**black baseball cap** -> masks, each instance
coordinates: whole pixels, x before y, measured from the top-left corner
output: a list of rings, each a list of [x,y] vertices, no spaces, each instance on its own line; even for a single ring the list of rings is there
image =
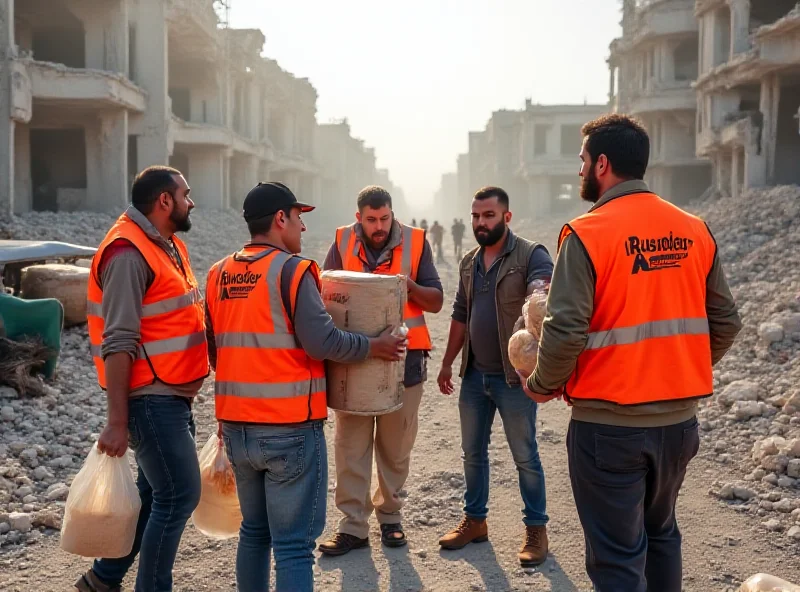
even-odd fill
[[[314,210],[315,206],[299,202],[289,188],[280,182],[259,182],[247,195],[243,203],[243,217],[248,222],[269,216],[287,208],[298,208],[304,213]]]

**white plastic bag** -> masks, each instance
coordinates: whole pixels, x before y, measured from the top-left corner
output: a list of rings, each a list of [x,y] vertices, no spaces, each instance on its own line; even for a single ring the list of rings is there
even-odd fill
[[[229,461],[222,440],[213,432],[201,451],[199,458],[201,477],[201,498],[198,506],[192,515],[192,520],[196,528],[206,536],[216,539],[226,539],[238,535],[242,519],[233,469]]]
[[[524,327],[516,331],[509,340],[508,351],[510,361],[513,367],[528,376],[532,373],[536,366],[538,355],[538,343],[541,337],[542,324],[545,316],[547,298],[549,290],[549,284],[542,280],[535,280],[532,293],[527,296],[522,308],[522,318],[524,322]]]
[[[527,376],[533,373],[536,366],[538,355],[538,342],[534,336],[525,329],[521,329],[512,335],[510,339],[508,348],[509,360],[514,368],[522,372]]]
[[[61,530],[60,546],[64,551],[85,557],[118,558],[127,556],[132,550],[141,503],[127,455],[112,457],[98,451],[96,442],[71,486],[66,502],[65,512]]]
[[[784,580],[768,574],[760,573],[753,576],[743,583],[738,592],[800,592],[800,587],[790,583]]]
[[[549,290],[549,285],[543,284],[542,280],[535,280],[537,283],[542,282],[543,285],[535,285],[531,294],[527,297],[522,309],[522,313],[524,320],[526,330],[534,336],[537,341],[540,340],[542,324],[545,316],[546,308],[546,303]]]

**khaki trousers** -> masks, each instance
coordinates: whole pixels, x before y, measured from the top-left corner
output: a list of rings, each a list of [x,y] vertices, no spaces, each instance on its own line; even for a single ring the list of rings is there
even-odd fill
[[[368,520],[374,508],[379,524],[401,523],[401,511],[404,502],[399,495],[409,473],[411,454],[418,428],[418,411],[423,391],[423,383],[405,389],[402,408],[390,414],[373,417],[336,412],[334,445],[336,480],[335,504],[344,515],[339,523],[338,531],[366,539],[369,531]],[[370,495],[372,471],[373,447],[377,466],[378,485],[374,493]]]

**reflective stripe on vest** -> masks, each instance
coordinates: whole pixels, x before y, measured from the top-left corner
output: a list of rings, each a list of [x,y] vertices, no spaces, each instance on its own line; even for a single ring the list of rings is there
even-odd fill
[[[215,264],[210,270],[207,283],[207,299],[217,352],[215,399],[217,420],[271,424],[289,424],[327,417],[326,387],[324,363],[310,358],[297,342],[292,324],[282,298],[281,285],[287,273],[291,274],[291,289],[295,293],[304,274],[310,272],[319,286],[319,270],[315,263],[271,247],[249,245],[241,251]]]
[[[605,331],[589,333],[585,349],[589,350],[620,345],[631,345],[649,339],[685,335],[709,335],[709,329],[708,318],[693,318],[673,319],[649,322],[629,327],[622,327]]]
[[[403,274],[415,281],[424,246],[425,235],[423,230],[401,224],[402,234],[402,242],[394,249],[390,259],[380,264],[375,270],[371,270],[367,264],[362,241],[357,237],[354,225],[339,228],[336,232],[336,243],[342,262],[343,270],[360,272],[393,275]],[[432,345],[423,310],[416,304],[407,299],[404,311],[404,322],[408,329],[408,350],[431,350]]]
[[[581,242],[596,273],[593,310],[585,347],[566,386],[567,397],[575,400],[588,399],[607,401],[621,405],[635,405],[664,401],[697,398],[711,395],[713,388],[709,326],[705,310],[706,280],[714,261],[717,246],[703,221],[650,193],[636,193],[615,198],[573,221],[562,229],[558,247],[570,235]]]
[[[199,288],[194,288],[191,292],[142,306],[142,318],[151,317],[175,311],[193,304],[202,302],[202,296]],[[102,304],[93,302],[87,302],[87,313],[96,316],[102,316]]]
[[[105,325],[102,313],[103,290],[99,283],[99,265],[107,248],[117,240],[126,240],[140,252],[155,276],[143,299],[140,329],[140,341],[131,371],[129,386],[132,390],[159,381],[172,385],[190,384],[205,377],[209,374],[203,300],[189,263],[188,251],[179,237],[173,237],[173,243],[181,259],[183,269],[132,220],[124,213],[102,241],[92,261],[87,298],[87,310],[91,352],[101,387],[106,389],[105,363],[101,356],[101,351]]]
[[[326,380],[324,377],[296,382],[284,383],[255,383],[224,381],[215,382],[216,395],[252,398],[283,398],[306,397],[309,392],[315,392],[326,391]]]
[[[137,347],[137,358],[143,360],[156,356],[166,354],[179,353],[190,348],[205,344],[206,340],[205,331],[177,337],[151,341],[146,344],[139,344]],[[101,346],[97,345],[91,344],[90,349],[93,356],[100,356]]]

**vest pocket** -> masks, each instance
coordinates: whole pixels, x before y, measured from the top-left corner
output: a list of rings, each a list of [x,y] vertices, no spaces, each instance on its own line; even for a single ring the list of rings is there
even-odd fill
[[[504,306],[510,306],[519,305],[519,309],[518,314],[521,314],[521,308],[525,298],[527,289],[526,280],[526,269],[521,267],[512,267],[502,278],[498,278],[496,293],[498,303]]]

